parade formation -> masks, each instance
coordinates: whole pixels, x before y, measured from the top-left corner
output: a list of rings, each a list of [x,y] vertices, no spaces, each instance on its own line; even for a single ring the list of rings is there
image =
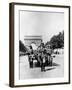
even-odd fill
[[[30,49],[28,50],[26,54],[28,55],[28,59],[30,68],[33,68],[34,61],[36,61],[39,66],[41,67],[41,71],[45,71],[45,66],[49,66],[48,65],[52,66],[53,57],[55,56],[52,56],[53,51],[50,45],[45,46],[44,43],[41,43],[40,46],[38,46],[37,50],[33,50],[32,46],[29,46]]]

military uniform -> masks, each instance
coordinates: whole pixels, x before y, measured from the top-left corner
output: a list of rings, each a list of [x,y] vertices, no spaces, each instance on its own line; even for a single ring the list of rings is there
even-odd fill
[[[38,51],[38,61],[40,62],[41,70],[41,71],[45,71],[45,62],[44,49],[44,45],[40,45],[42,46],[39,46]]]

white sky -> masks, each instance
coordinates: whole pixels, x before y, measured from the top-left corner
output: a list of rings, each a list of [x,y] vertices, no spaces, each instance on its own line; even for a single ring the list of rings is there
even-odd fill
[[[64,13],[60,13],[50,12],[41,12],[27,11],[20,11],[20,40],[24,42],[24,36],[29,35],[29,36],[32,35],[30,36],[34,35],[32,36],[36,35],[34,36],[39,35],[41,36],[41,34],[44,42],[45,42],[49,41],[51,37],[55,34],[58,34],[59,32],[64,30]]]

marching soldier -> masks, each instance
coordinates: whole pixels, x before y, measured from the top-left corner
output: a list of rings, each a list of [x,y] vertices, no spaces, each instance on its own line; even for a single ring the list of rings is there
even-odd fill
[[[48,63],[49,65],[51,62],[51,55],[53,51],[52,50],[50,45],[49,44],[46,48],[47,53]]]
[[[33,67],[33,58],[34,54],[33,56],[33,50],[32,46],[30,46],[29,55],[29,63],[30,67]]]
[[[45,71],[45,57],[44,53],[45,55],[44,50],[45,48],[44,43],[40,43],[42,44],[38,47],[38,59],[40,63],[41,69],[41,71]]]

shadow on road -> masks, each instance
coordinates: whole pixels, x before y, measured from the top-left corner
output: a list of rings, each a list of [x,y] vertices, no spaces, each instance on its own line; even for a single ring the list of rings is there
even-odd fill
[[[55,69],[55,67],[46,69],[44,70],[47,71]]]
[[[45,67],[57,66],[60,66],[60,64],[58,64],[54,62],[53,61],[52,65],[48,64],[49,65],[45,65]],[[33,68],[37,68],[41,67],[39,63],[35,62],[33,64]],[[51,69],[52,69],[52,68],[51,67]]]

